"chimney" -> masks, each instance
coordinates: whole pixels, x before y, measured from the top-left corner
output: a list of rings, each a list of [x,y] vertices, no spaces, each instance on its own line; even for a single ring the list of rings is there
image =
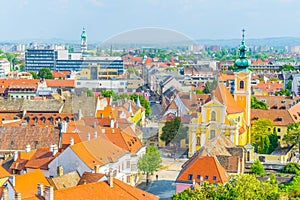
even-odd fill
[[[74,138],[71,137],[70,140],[70,145],[74,145]]]
[[[25,152],[27,152],[27,153],[31,151],[31,149],[30,144],[27,144],[25,148]]]
[[[58,149],[57,145],[54,144],[53,147],[53,156],[55,156],[58,151]]]
[[[116,128],[119,128],[118,123],[118,121],[116,121]]]
[[[50,147],[50,151],[53,152],[54,146],[54,144],[51,144]]]
[[[21,195],[21,193],[17,192],[15,194],[15,200],[22,200]]]
[[[37,187],[38,192],[37,193],[38,197],[43,197],[44,195],[44,185],[42,184],[38,184]]]
[[[97,138],[97,132],[95,130],[94,134],[94,138]]]
[[[114,120],[110,120],[110,127],[113,128],[114,128]]]
[[[18,158],[18,153],[19,152],[15,151],[13,156],[13,160],[16,161]]]
[[[113,172],[109,171],[108,176],[108,183],[111,189],[113,186],[113,178],[112,173]]]
[[[87,136],[87,140],[90,141],[90,133],[88,133]]]
[[[58,176],[62,176],[64,174],[63,171],[63,165],[62,167],[61,165],[57,167],[57,174]]]
[[[54,196],[53,187],[51,186],[46,186],[45,191],[45,200],[54,200]]]
[[[115,133],[115,129],[112,129],[112,133]]]
[[[8,188],[4,187],[2,193],[2,200],[8,200]]]
[[[98,164],[94,166],[94,172],[96,173],[100,173],[100,164],[99,166]]]
[[[105,129],[103,127],[101,131],[102,131],[102,134],[105,134]]]
[[[98,127],[97,126],[97,124],[95,120],[93,127],[94,128]]]
[[[82,112],[80,108],[78,111],[78,120],[81,120],[82,116]]]

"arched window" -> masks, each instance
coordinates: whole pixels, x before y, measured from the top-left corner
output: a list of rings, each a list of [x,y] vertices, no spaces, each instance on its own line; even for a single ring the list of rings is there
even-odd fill
[[[244,89],[244,81],[240,81],[240,89]]]
[[[201,145],[201,140],[200,136],[197,136],[197,138],[196,145],[199,146]]]
[[[216,121],[216,113],[217,112],[213,111],[211,113],[211,121]]]

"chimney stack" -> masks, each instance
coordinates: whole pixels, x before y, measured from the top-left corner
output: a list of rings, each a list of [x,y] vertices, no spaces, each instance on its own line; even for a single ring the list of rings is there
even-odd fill
[[[53,156],[55,156],[58,151],[58,148],[56,144],[54,144],[53,147]]]
[[[118,123],[118,121],[116,121],[116,128],[119,128]]]
[[[62,176],[64,174],[63,171],[63,165],[62,167],[61,165],[57,167],[57,174],[58,176]]]
[[[2,193],[2,200],[8,200],[8,188],[4,187]]]
[[[54,200],[54,196],[53,187],[51,186],[46,186],[45,191],[45,200]]]
[[[18,153],[19,152],[15,151],[13,156],[13,160],[16,161],[18,158]]]
[[[114,120],[112,118],[110,121],[110,127],[113,128],[114,128]]]
[[[21,195],[21,193],[17,192],[15,194],[15,200],[22,200]]]
[[[81,120],[82,116],[82,112],[80,108],[78,111],[78,120]]]
[[[102,134],[105,134],[105,130],[106,129],[102,128]]]
[[[74,138],[71,137],[70,140],[70,145],[74,145]]]
[[[113,178],[111,170],[110,170],[108,174],[108,183],[111,189],[113,186]]]
[[[25,148],[25,152],[27,152],[27,153],[31,151],[31,149],[30,144],[27,144]]]
[[[97,132],[95,130],[94,134],[94,138],[97,138]]]
[[[42,184],[38,184],[37,187],[38,192],[37,193],[38,197],[43,197],[44,195],[44,185]]]
[[[98,164],[94,166],[94,172],[96,173],[100,173],[100,164],[99,166]]]
[[[88,133],[87,136],[87,140],[90,141],[90,133]]]

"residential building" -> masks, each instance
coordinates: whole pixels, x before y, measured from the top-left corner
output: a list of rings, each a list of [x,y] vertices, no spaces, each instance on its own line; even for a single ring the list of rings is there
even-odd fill
[[[224,184],[229,180],[230,176],[215,157],[211,156],[196,157],[196,156],[183,165],[182,169],[179,174],[175,182],[176,186],[176,193],[184,191],[187,188],[194,188],[196,185],[196,183],[200,185],[204,183],[202,182],[207,182],[213,184]]]
[[[0,76],[1,78],[7,76],[10,72],[10,62],[6,59],[0,59]]]

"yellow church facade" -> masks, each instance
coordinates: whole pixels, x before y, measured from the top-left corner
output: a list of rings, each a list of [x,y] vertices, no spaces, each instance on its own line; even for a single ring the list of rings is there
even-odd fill
[[[197,118],[192,119],[191,122],[189,134],[189,156],[191,156],[210,140],[219,134],[223,134],[229,138],[235,145],[244,146],[250,142],[251,135],[250,130],[251,95],[251,72],[247,69],[251,63],[247,58],[245,52],[247,48],[244,41],[244,33],[242,43],[240,47],[240,56],[235,63],[237,69],[234,74],[235,76],[235,85],[234,94],[232,95],[223,83],[219,83],[211,95],[211,99],[201,106],[201,110],[197,114]]]

